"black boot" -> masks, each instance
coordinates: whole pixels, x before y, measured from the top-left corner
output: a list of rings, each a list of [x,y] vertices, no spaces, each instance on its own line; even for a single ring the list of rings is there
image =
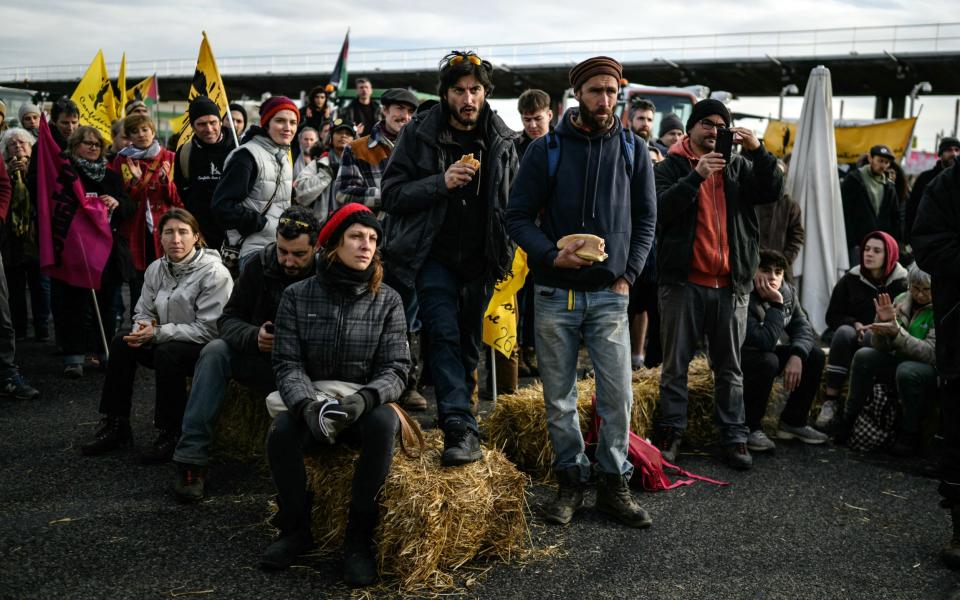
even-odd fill
[[[941,551],[940,556],[943,563],[948,567],[955,570],[960,570],[960,506],[955,506],[951,508],[952,526],[953,531],[951,540]]]
[[[652,524],[652,520],[646,510],[639,506],[629,489],[626,479],[623,475],[619,474],[602,473],[598,482],[597,491],[596,508],[612,517],[616,520],[631,527],[646,528]]]
[[[544,519],[551,523],[564,525],[571,521],[575,513],[583,504],[583,485],[580,478],[580,468],[575,466],[556,472],[559,486],[557,496],[553,501],[543,507]]]
[[[376,582],[378,574],[375,546],[373,536],[378,517],[376,509],[372,511],[360,511],[351,506],[343,549],[343,577],[346,584],[351,587],[366,587]]]
[[[426,410],[428,404],[426,398],[422,395],[418,389],[418,385],[422,371],[422,366],[420,340],[420,335],[418,331],[417,333],[408,333],[407,336],[412,363],[412,367],[408,376],[407,386],[399,399],[400,406],[409,411],[421,412]]]
[[[307,493],[305,510],[295,513],[278,500],[279,510],[275,517],[274,522],[280,530],[278,537],[271,543],[261,556],[259,563],[260,568],[267,570],[283,570],[289,568],[300,556],[309,552],[315,548],[311,529],[310,508],[312,501],[312,494]]]
[[[129,419],[125,417],[105,416],[100,422],[99,427],[92,440],[81,446],[81,452],[87,456],[98,455],[119,448],[132,447],[133,439]]]
[[[171,461],[180,435],[179,431],[160,429],[158,432],[158,436],[151,446],[142,452],[140,456],[141,463],[147,465],[161,464]]]

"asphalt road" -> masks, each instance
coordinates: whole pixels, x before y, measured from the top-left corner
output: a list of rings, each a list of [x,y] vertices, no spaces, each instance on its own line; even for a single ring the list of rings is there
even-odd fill
[[[681,465],[697,473],[728,480],[732,485],[723,489],[706,483],[639,497],[654,519],[653,528],[639,532],[614,524],[591,509],[583,510],[569,527],[555,528],[534,519],[535,556],[517,564],[482,563],[464,568],[460,595],[473,598],[705,598],[780,599],[809,598],[929,599],[942,597],[958,586],[958,575],[940,566],[937,553],[948,536],[949,516],[937,507],[938,498],[927,460],[895,461],[882,455],[860,455],[841,448],[783,444],[774,455],[757,457],[754,470],[741,474],[722,467],[711,453],[681,455]],[[337,598],[351,595],[339,582],[337,555],[320,557],[285,573],[262,573],[254,565],[272,535],[265,521],[273,488],[267,472],[256,465],[222,461],[212,467],[208,500],[190,507],[175,502],[169,489],[174,477],[173,466],[140,466],[133,450],[97,458],[81,457],[77,446],[93,432],[103,374],[89,371],[81,381],[63,380],[53,346],[27,342],[19,347],[24,374],[44,393],[38,402],[0,401],[0,598]],[[152,371],[140,375],[133,420],[138,446],[152,441]],[[534,507],[553,492],[546,486],[533,486],[530,501]]]

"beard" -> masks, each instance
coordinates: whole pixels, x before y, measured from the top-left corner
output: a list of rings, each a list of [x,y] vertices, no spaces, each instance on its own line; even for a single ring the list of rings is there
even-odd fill
[[[593,112],[581,101],[579,104],[579,116],[582,123],[588,128],[594,131],[602,131],[608,129],[612,126],[615,117],[613,113],[603,118],[599,117]]]
[[[474,110],[472,119],[460,113],[460,111],[451,105],[448,105],[448,109],[450,113],[457,122],[466,127],[473,127],[477,125],[481,109]]]

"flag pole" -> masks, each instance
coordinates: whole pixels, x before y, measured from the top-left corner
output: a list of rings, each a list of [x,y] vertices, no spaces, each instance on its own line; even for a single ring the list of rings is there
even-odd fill
[[[95,290],[91,288],[90,290],[100,334],[104,349],[104,355],[107,361],[109,361],[109,346],[106,337],[101,313],[100,312]]]

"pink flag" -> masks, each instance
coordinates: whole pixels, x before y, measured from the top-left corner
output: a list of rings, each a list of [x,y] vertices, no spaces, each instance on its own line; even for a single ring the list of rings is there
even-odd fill
[[[37,198],[40,265],[43,273],[73,286],[99,290],[101,277],[112,248],[112,233],[105,204],[95,194],[88,197],[73,164],[60,155],[60,149],[53,138],[45,119],[40,119],[39,138],[35,148],[37,155]]]

